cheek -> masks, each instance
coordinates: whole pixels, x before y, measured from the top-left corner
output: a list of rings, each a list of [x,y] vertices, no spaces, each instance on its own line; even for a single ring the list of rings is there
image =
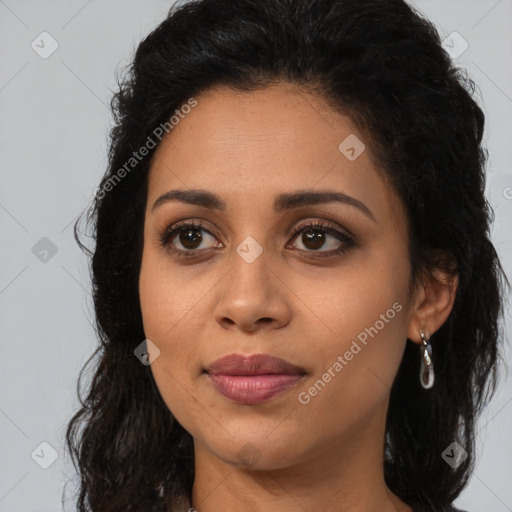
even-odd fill
[[[199,335],[205,332],[205,325],[209,318],[207,308],[207,285],[179,271],[170,271],[168,263],[157,254],[148,251],[143,254],[139,283],[139,295],[145,336],[158,346],[160,353],[151,365],[151,370],[159,391],[168,408],[175,414],[182,425],[192,428],[201,415],[201,408],[196,408],[192,397],[195,393],[193,380],[201,374],[204,363],[199,345],[200,339]]]
[[[192,330],[194,323],[198,321],[198,314],[207,290],[206,284],[195,278],[192,273],[175,268],[171,268],[167,259],[150,248],[143,253],[139,283],[139,291],[141,310],[145,334],[151,340],[162,345],[161,349],[166,350],[169,344],[180,346],[179,340],[188,341],[188,345],[192,346],[193,342],[186,337],[186,332]]]
[[[352,340],[358,337],[364,344],[365,336],[371,340],[368,330],[381,339],[390,340],[401,339],[405,329],[405,314],[406,306],[408,286],[408,261],[402,251],[375,253],[369,251],[357,261],[322,280],[311,281],[308,287],[299,292],[307,306],[321,321],[323,334],[332,341],[321,345],[332,350],[348,349]]]
[[[343,423],[355,425],[366,418],[386,399],[401,361],[406,342],[407,318],[408,260],[404,257],[388,257],[365,265],[358,270],[347,271],[336,279],[324,282],[321,290],[308,296],[308,306],[318,313],[323,325],[323,341],[315,347],[316,372],[298,392],[297,403],[304,408],[304,417],[310,428],[319,428],[320,418],[324,423],[324,428],[331,426],[333,432],[338,431]]]
[[[344,333],[323,343],[321,361],[317,367],[318,371],[294,395],[296,418],[300,418],[300,430],[310,432],[313,437],[333,444],[342,439],[349,439],[365,429],[384,413],[393,381],[401,361],[406,341],[405,310],[402,303],[385,301],[381,303],[367,303],[368,309],[356,318],[350,316],[342,317],[338,320],[338,332]],[[291,432],[282,431],[283,434],[293,435],[293,428]],[[346,326],[353,335],[345,334]],[[381,312],[386,320],[380,319]]]

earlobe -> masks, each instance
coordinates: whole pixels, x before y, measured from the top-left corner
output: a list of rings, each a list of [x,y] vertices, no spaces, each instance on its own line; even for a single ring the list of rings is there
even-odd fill
[[[416,343],[421,344],[422,340],[420,333],[420,327],[428,339],[446,322],[453,308],[458,285],[458,275],[452,275],[447,272],[437,268],[426,278],[417,291],[414,307],[408,327],[407,333],[407,337]]]

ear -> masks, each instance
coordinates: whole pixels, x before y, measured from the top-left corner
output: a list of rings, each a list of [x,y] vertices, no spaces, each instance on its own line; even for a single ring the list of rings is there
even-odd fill
[[[435,268],[429,275],[424,277],[422,282],[417,288],[415,292],[407,334],[408,339],[419,344],[421,344],[420,327],[422,327],[427,338],[429,338],[444,324],[452,310],[458,285],[458,276],[450,274],[446,271],[444,271],[439,268]]]

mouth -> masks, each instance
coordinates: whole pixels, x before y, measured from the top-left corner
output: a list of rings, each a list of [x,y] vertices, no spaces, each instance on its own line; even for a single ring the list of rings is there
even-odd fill
[[[249,356],[232,354],[217,360],[204,371],[214,387],[219,393],[235,402],[242,404],[254,404],[267,401],[286,390],[296,385],[306,374],[305,370],[282,359],[264,354],[256,354]]]

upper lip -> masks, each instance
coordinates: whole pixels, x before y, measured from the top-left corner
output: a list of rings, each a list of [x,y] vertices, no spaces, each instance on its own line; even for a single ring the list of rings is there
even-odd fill
[[[208,374],[243,376],[273,374],[287,374],[294,375],[298,374],[303,375],[307,372],[302,368],[279,358],[265,354],[254,354],[249,356],[240,354],[231,354],[215,360],[206,370]]]

